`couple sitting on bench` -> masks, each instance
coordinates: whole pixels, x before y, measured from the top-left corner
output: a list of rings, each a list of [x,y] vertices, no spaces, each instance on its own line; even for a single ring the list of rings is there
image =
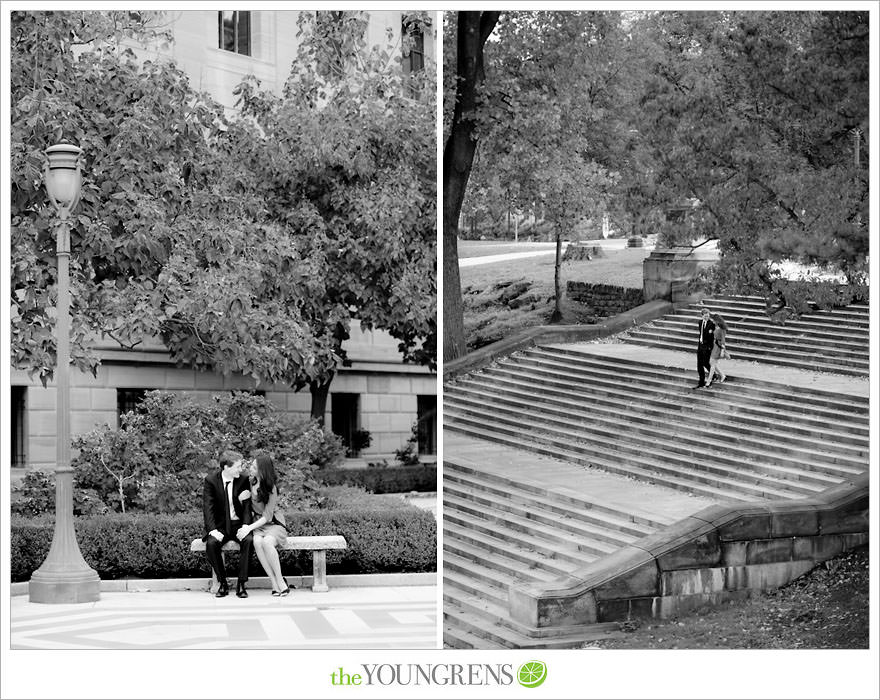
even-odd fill
[[[271,581],[273,596],[287,596],[291,589],[282,575],[277,546],[284,545],[288,534],[283,513],[277,507],[278,495],[277,478],[272,459],[267,455],[261,454],[246,464],[241,454],[226,450],[219,459],[220,469],[204,478],[203,507],[205,530],[204,538],[206,555],[219,584],[215,597],[226,597],[229,592],[222,552],[223,544],[236,540],[240,548],[239,574],[236,589],[236,597],[248,598],[246,587],[251,549],[255,547],[258,560]]]

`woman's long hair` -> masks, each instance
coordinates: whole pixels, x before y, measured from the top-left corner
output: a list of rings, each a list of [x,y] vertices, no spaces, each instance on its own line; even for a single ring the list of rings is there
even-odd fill
[[[264,504],[268,502],[273,490],[276,486],[278,481],[272,458],[265,454],[260,454],[255,458],[258,485],[256,497],[259,502]]]
[[[729,330],[726,322],[720,314],[716,313],[712,315],[712,319],[714,323],[718,326],[722,328],[725,333]]]

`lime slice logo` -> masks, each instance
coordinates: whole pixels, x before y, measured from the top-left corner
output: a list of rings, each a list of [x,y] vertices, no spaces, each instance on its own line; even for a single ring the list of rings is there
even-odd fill
[[[547,669],[545,664],[540,661],[528,661],[520,666],[518,670],[518,681],[523,687],[530,688],[535,688],[541,685],[545,681],[547,674]]]

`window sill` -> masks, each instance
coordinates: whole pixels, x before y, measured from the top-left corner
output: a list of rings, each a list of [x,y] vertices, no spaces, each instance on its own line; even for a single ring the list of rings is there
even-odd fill
[[[253,64],[254,63],[269,66],[274,66],[274,62],[264,60],[256,57],[243,54],[214,47],[208,47],[206,51],[217,56],[222,56],[227,59],[240,62]]]

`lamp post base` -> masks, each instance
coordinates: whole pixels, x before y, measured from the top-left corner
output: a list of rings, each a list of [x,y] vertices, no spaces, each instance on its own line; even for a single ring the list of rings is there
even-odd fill
[[[90,569],[86,571],[47,572],[35,571],[30,580],[28,588],[30,602],[53,604],[63,604],[97,602],[100,598],[101,581],[96,572]]]

